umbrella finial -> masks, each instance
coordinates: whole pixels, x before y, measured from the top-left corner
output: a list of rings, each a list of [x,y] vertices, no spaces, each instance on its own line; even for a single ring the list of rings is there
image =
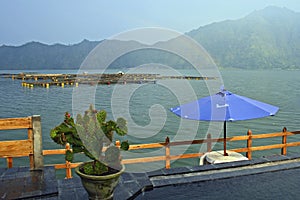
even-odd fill
[[[220,90],[221,91],[217,93],[217,94],[222,96],[223,98],[226,94],[226,90],[224,86],[225,85],[221,85]]]
[[[225,85],[221,85],[220,90],[221,92],[226,91],[225,87],[223,86]]]

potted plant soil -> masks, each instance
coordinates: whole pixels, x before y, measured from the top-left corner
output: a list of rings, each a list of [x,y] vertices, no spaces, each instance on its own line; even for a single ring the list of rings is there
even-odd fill
[[[77,114],[76,123],[68,112],[66,112],[64,121],[59,125],[52,129],[50,133],[51,138],[58,144],[64,145],[68,142],[71,146],[73,151],[66,151],[66,160],[72,162],[74,153],[78,153],[82,152],[92,160],[88,162],[85,162],[76,168],[75,171],[81,178],[83,185],[87,191],[90,199],[113,199],[113,191],[117,184],[120,176],[126,168],[121,164],[120,149],[113,145],[113,139],[114,133],[116,133],[121,136],[127,135],[127,129],[126,120],[122,118],[119,118],[115,121],[112,120],[106,121],[106,111],[103,110],[99,111],[95,110],[92,105],[83,115]],[[129,146],[128,141],[123,141],[121,144],[121,149],[128,150]]]

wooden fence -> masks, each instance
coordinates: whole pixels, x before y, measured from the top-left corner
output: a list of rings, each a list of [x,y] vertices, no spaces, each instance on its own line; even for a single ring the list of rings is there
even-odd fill
[[[33,117],[13,119],[8,119],[0,120],[0,130],[26,128],[28,129],[28,140],[13,141],[5,142],[0,142],[0,157],[6,157],[7,159],[8,167],[12,167],[12,157],[29,156],[30,158],[30,166],[33,168],[41,167],[41,161],[35,161],[34,163],[35,158],[39,158],[43,156],[52,155],[58,155],[65,154],[66,150],[70,150],[70,144],[66,145],[65,149],[43,150],[41,153],[41,148],[37,148],[40,150],[33,150],[36,148],[33,136],[35,132],[40,132],[40,117]],[[212,151],[212,143],[224,142],[224,138],[211,138],[211,134],[208,134],[207,138],[203,139],[188,141],[177,141],[171,142],[167,136],[164,142],[145,144],[138,144],[130,145],[129,151],[135,150],[150,149],[164,148],[164,155],[148,157],[134,158],[123,158],[122,163],[128,164],[163,161],[165,162],[165,168],[170,169],[172,160],[192,158],[199,158],[207,152]],[[252,152],[273,149],[281,149],[281,154],[286,156],[288,147],[300,146],[300,140],[297,142],[287,142],[288,136],[292,136],[300,134],[300,131],[295,131],[289,132],[285,127],[281,132],[261,134],[253,134],[250,129],[245,136],[235,136],[226,138],[226,142],[242,141],[246,141],[246,147],[242,148],[231,149],[229,150],[241,153],[245,152],[248,159],[252,159]],[[207,147],[206,152],[189,153],[177,155],[171,155],[171,148],[176,146],[189,145],[197,145],[206,144]],[[72,178],[72,169],[78,166],[81,163],[72,163],[67,161],[60,164],[50,164],[57,169],[66,169],[66,178]],[[281,137],[281,143],[261,146],[253,146],[252,144],[253,140],[271,138],[275,137]],[[120,146],[120,142],[116,141],[116,146]],[[41,156],[35,156],[36,151],[38,155],[43,155]],[[38,141],[41,145],[41,140],[37,140]]]
[[[148,162],[165,161],[165,168],[171,168],[171,161],[173,160],[193,158],[199,158],[207,152],[212,151],[212,144],[218,142],[224,142],[224,138],[211,138],[211,134],[208,134],[207,138],[203,139],[188,141],[179,141],[171,142],[167,136],[164,142],[144,144],[140,144],[130,145],[129,151],[134,150],[148,149],[163,148],[165,149],[165,154],[160,156],[147,157],[135,158],[123,158],[122,163],[125,164],[144,163]],[[246,148],[229,149],[232,151],[241,153],[245,152],[247,157],[250,161],[252,158],[252,152],[256,151],[260,151],[274,149],[281,149],[281,154],[286,156],[287,152],[287,147],[291,147],[300,146],[300,142],[287,142],[287,137],[300,134],[300,131],[288,132],[285,127],[282,132],[271,133],[261,134],[253,134],[250,129],[245,136],[235,136],[226,138],[226,142],[243,141],[247,142]],[[201,152],[191,153],[176,155],[171,155],[171,147],[186,145],[197,145],[206,144],[207,147],[206,152]],[[274,138],[275,137],[281,137],[283,141],[279,144],[275,144],[262,146],[252,146],[253,140],[258,139]],[[67,161],[63,164],[52,164],[57,169],[66,169],[66,178],[72,178],[72,173],[71,169],[76,167],[81,163],[71,163]],[[65,149],[55,150],[44,150],[43,153],[44,155],[57,154],[64,154],[71,147],[67,144]],[[117,140],[116,145],[117,146],[121,145]]]
[[[23,129],[27,129],[28,139],[24,140],[20,140],[0,141],[0,158],[6,158],[7,162],[7,167],[10,168],[13,166],[13,157],[21,157],[28,156],[30,161],[30,169],[39,169],[43,167],[42,144],[41,121],[40,116],[36,115],[28,117],[20,118],[12,118],[0,119],[0,130],[8,130]]]

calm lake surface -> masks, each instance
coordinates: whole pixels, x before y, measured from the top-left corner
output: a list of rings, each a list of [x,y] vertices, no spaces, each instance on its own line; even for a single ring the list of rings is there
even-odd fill
[[[274,105],[278,106],[280,110],[275,116],[266,118],[228,123],[227,128],[227,136],[242,135],[246,135],[248,129],[252,130],[253,134],[263,133],[280,132],[285,126],[289,131],[299,130],[300,112],[300,71],[255,71],[233,70],[220,70],[226,88],[232,92]],[[158,81],[157,84],[140,84],[133,94],[130,95],[129,106],[130,121],[129,134],[127,137],[131,144],[146,143],[163,142],[166,136],[169,136],[172,141],[204,138],[211,124],[208,122],[197,122],[189,120],[181,121],[181,119],[170,112],[169,109],[178,105],[179,101],[174,93]],[[22,117],[34,115],[41,115],[42,121],[43,149],[61,148],[51,140],[49,133],[52,128],[62,122],[66,111],[72,112],[72,101],[73,87],[67,86],[63,88],[53,86],[48,89],[39,87],[32,88],[26,88],[21,86],[21,81],[4,78],[0,78],[0,118]],[[114,90],[114,85],[99,85],[95,94],[95,104],[97,109],[104,109],[108,111],[109,119],[112,115],[111,101]],[[198,98],[209,95],[204,81],[198,80],[190,81]],[[1,131],[0,138],[2,140],[18,138],[26,138],[26,131]],[[199,159],[189,159],[173,162],[172,166],[198,165]],[[258,157],[265,155],[269,155],[280,153],[280,150],[255,152],[253,156]],[[55,163],[63,162],[63,156],[54,157],[45,158],[45,163]],[[281,140],[281,138],[254,142],[253,145],[263,144],[265,145],[274,143]],[[179,153],[185,152],[197,152],[201,148],[197,147],[190,147],[178,150]],[[246,141],[233,144],[229,143],[228,148],[236,148],[245,146]],[[171,84],[180,88],[181,80],[162,80],[161,83],[171,81]],[[76,71],[51,71],[51,73],[76,73]],[[25,161],[16,159],[14,166],[22,165]],[[287,152],[299,152],[299,148],[289,148]],[[5,159],[0,159],[0,167],[5,167],[6,163]],[[125,91],[127,87],[133,87],[128,84],[127,85],[117,86]],[[185,130],[179,129],[180,123],[186,123]],[[214,149],[221,150],[223,144],[215,145]],[[19,73],[16,71],[0,71],[0,73]],[[126,109],[121,107],[117,113],[122,114],[122,109]],[[136,155],[144,156],[143,152]],[[39,71],[43,73],[50,73],[45,71]],[[130,157],[134,157],[134,155],[127,155]],[[214,124],[220,127],[219,123]],[[92,86],[85,85],[87,88]],[[295,139],[291,137],[290,141]]]

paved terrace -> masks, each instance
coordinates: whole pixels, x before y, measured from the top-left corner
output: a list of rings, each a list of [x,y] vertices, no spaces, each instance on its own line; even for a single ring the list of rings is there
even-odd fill
[[[271,199],[298,199],[300,195],[299,184],[300,186],[300,155],[291,154],[286,156],[275,156],[243,161],[211,165],[165,169],[144,173],[132,174],[134,173],[124,173],[121,178],[115,192],[114,199],[165,199]],[[0,199],[46,199],[50,200],[63,199],[81,200],[88,198],[79,178],[57,180],[55,177],[55,169],[52,167],[45,167],[44,170],[36,171],[31,171],[26,167],[18,168],[0,168]]]

